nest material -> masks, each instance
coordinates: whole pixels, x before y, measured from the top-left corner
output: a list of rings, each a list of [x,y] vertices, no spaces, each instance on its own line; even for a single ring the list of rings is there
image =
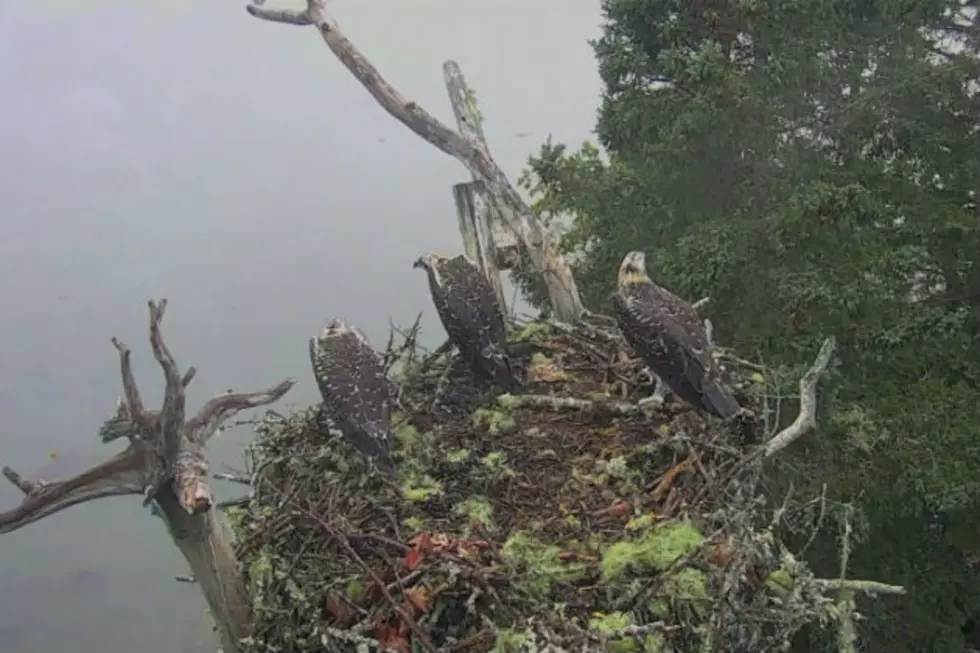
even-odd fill
[[[761,464],[748,455],[752,426],[725,424],[674,402],[648,413],[635,405],[653,389],[614,330],[588,323],[572,328],[533,321],[515,337],[530,396],[500,396],[447,356],[408,361],[400,379],[396,456],[401,472],[398,487],[365,469],[365,462],[313,409],[293,417],[267,417],[253,446],[255,488],[248,508],[234,512],[238,551],[249,585],[255,627],[245,650],[295,652],[381,648],[401,653],[613,650],[622,652],[783,650],[794,631],[832,611],[803,565],[782,548],[771,529],[771,515],[755,492]],[[751,380],[741,390],[742,403],[751,402]]]

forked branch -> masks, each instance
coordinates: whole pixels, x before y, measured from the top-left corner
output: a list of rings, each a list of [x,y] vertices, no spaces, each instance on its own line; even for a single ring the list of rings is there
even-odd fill
[[[764,446],[764,457],[771,457],[816,427],[817,399],[817,387],[821,378],[826,371],[836,346],[835,338],[830,337],[825,339],[813,364],[803,376],[799,382],[800,392],[800,410],[795,420],[787,427],[768,440]]]
[[[42,480],[28,480],[9,467],[2,468],[2,475],[25,494],[25,498],[16,508],[0,513],[0,533],[13,531],[74,505],[105,497],[129,494],[142,494],[144,477],[144,456],[137,446],[133,446],[109,460],[68,479],[49,482]]]
[[[206,443],[217,431],[224,422],[243,410],[268,405],[275,402],[283,396],[295,385],[295,381],[290,378],[271,388],[256,392],[236,393],[232,392],[215,396],[204,405],[197,414],[186,423],[184,430],[185,437],[192,442]]]
[[[206,480],[208,468],[204,445],[224,421],[242,410],[267,405],[277,401],[293,387],[295,381],[287,380],[270,389],[257,392],[228,393],[216,396],[205,404],[196,415],[185,423],[185,389],[196,373],[192,366],[182,375],[164,340],[160,327],[167,301],[148,302],[150,318],[149,329],[150,343],[154,356],[164,373],[166,386],[162,409],[158,412],[145,409],[133,372],[130,348],[115,337],[111,340],[119,355],[124,397],[118,400],[115,412],[101,427],[99,434],[103,444],[125,437],[130,443],[129,448],[111,459],[72,478],[51,482],[28,480],[9,468],[3,468],[3,475],[26,495],[21,505],[0,515],[0,532],[13,530],[75,504],[103,497],[124,494],[146,494],[146,504],[166,489],[172,490],[182,508],[191,514],[207,511],[215,502]]]

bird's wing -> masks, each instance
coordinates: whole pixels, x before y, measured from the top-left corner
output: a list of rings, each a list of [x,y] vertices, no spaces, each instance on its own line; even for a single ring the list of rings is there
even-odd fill
[[[461,255],[448,262],[446,273],[448,281],[459,288],[459,296],[478,310],[490,324],[494,339],[502,341],[506,338],[504,315],[492,286],[487,278],[480,272],[479,268],[468,259]]]
[[[445,271],[440,271],[443,282],[447,307],[461,331],[460,336],[480,351],[488,347],[503,349],[506,344],[503,320],[492,289],[489,283],[473,265],[465,261],[466,267],[456,264],[459,259],[454,259]]]
[[[714,370],[715,366],[710,344],[702,320],[693,306],[663,287],[655,288],[658,310],[665,334],[682,349],[691,362],[706,372]]]
[[[387,438],[390,422],[390,390],[380,357],[355,331],[349,331],[339,335],[311,342],[311,357],[317,382],[328,408],[335,418],[343,421],[356,428],[362,428],[378,437]]]

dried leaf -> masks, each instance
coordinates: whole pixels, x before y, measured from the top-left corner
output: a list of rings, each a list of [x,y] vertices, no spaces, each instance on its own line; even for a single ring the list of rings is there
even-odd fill
[[[407,589],[405,593],[407,599],[419,612],[424,613],[430,609],[430,601],[429,590],[424,586],[418,586]]]
[[[575,552],[563,552],[558,554],[558,559],[565,561],[575,561],[587,563],[591,563],[598,562],[598,558],[593,556],[583,554]]]
[[[334,593],[330,593],[327,598],[326,607],[327,612],[337,623],[346,623],[351,615],[351,608]]]
[[[630,502],[623,500],[618,500],[609,507],[605,509],[598,511],[593,514],[594,517],[618,517],[626,514],[631,510],[631,506]]]
[[[423,553],[418,550],[413,548],[408,550],[408,551],[405,555],[403,565],[406,570],[412,571],[419,567],[422,562],[424,557]]]

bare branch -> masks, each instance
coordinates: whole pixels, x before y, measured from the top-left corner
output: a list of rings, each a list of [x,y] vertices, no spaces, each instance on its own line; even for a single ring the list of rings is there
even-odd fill
[[[579,411],[602,415],[630,416],[643,414],[643,407],[638,404],[612,400],[602,401],[545,395],[524,394],[518,395],[505,394],[497,398],[498,403],[505,408],[517,408],[521,407],[546,409],[558,412]]]
[[[145,475],[145,453],[140,448],[133,446],[109,460],[68,479],[51,482],[27,480],[9,467],[4,467],[2,471],[4,477],[22,491],[26,496],[19,506],[6,512],[0,512],[0,533],[11,532],[71,506],[104,497],[129,494],[142,494]]]
[[[710,296],[706,296],[693,303],[692,306],[696,311],[698,311],[705,307],[710,301]]]
[[[430,144],[458,160],[477,178],[483,182],[489,200],[499,212],[504,222],[520,241],[546,284],[556,316],[565,321],[576,321],[583,310],[577,286],[569,266],[553,241],[552,234],[535,216],[483,144],[466,139],[417,104],[404,98],[342,33],[326,11],[326,0],[307,0],[306,18],[317,28],[328,47],[387,112]],[[267,10],[251,5],[246,10],[253,16],[277,22],[303,24],[298,13]]]
[[[165,458],[169,465],[174,463],[181,447],[180,438],[185,415],[185,397],[183,381],[175,360],[164,342],[160,327],[167,305],[167,299],[162,299],[158,302],[148,301],[150,316],[150,341],[154,356],[164,372],[166,385],[163,404],[159,415],[161,436]]]
[[[306,11],[281,10],[269,9],[254,5],[249,5],[245,8],[254,17],[272,22],[304,26],[312,25],[309,15]]]
[[[242,410],[259,407],[276,402],[283,396],[295,385],[295,381],[290,378],[271,388],[257,392],[239,393],[228,393],[216,396],[206,403],[194,417],[187,421],[184,430],[185,437],[192,442],[206,443],[214,434],[224,422]]]
[[[764,457],[771,457],[816,427],[817,396],[816,391],[819,380],[825,372],[836,346],[835,338],[829,337],[823,343],[813,364],[800,380],[800,411],[793,423],[772,437],[764,446]]]
[[[145,410],[132,368],[131,357],[131,351],[127,345],[114,337],[110,340],[119,353],[120,357],[120,365],[128,417],[139,427],[149,434],[153,429],[153,421],[149,413]]]
[[[190,366],[186,372],[181,380],[181,387],[186,389],[195,377],[197,372],[196,368],[194,366]]]
[[[141,429],[131,417],[125,400],[120,396],[117,400],[116,410],[114,414],[104,422],[98,433],[103,444],[108,443],[120,438],[125,437],[132,442],[141,439]],[[155,421],[155,415],[147,410],[146,415],[151,422]],[[143,431],[148,435],[152,434],[152,429]]]
[[[874,581],[861,580],[835,579],[814,579],[814,584],[822,591],[841,591],[859,592],[873,596],[884,595],[905,595],[907,592],[906,587],[887,584]]]
[[[222,480],[236,483],[244,485],[251,485],[251,478],[243,475],[229,473],[220,472],[212,474],[212,477],[218,480]]]

